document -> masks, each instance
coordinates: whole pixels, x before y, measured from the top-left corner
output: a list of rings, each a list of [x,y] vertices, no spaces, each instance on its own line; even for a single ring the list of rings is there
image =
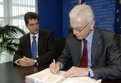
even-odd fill
[[[47,68],[39,72],[29,75],[25,77],[25,82],[28,83],[101,83],[101,80],[96,80],[89,77],[79,77],[65,78],[63,76],[64,73],[66,73],[66,71],[59,71],[59,73],[58,74],[54,74],[50,72],[49,68]]]

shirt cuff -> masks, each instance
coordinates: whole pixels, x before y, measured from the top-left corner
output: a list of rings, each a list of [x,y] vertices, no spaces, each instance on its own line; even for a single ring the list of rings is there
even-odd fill
[[[60,64],[60,69],[63,69],[63,67],[62,63],[58,62],[56,62]]]
[[[18,60],[19,62],[19,59],[15,61],[15,64],[19,65]]]
[[[94,77],[94,74],[92,69],[90,67],[89,69],[89,73],[90,77]]]

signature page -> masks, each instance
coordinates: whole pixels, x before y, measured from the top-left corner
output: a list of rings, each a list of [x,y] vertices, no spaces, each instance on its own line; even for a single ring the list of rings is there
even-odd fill
[[[30,75],[29,75],[25,77],[27,79],[25,81],[28,83],[59,83],[60,80],[63,79],[63,75],[65,72],[66,71],[61,71],[57,74],[56,75],[50,72],[49,68],[48,68],[44,70],[34,74]]]

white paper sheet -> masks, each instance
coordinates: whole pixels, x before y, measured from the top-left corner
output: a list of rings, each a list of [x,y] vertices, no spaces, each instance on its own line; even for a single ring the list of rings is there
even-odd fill
[[[44,70],[34,74],[29,75],[25,77],[25,82],[30,83],[101,83],[101,80],[96,80],[89,77],[78,77],[68,78],[64,78],[63,75],[66,71],[61,71],[57,74],[56,75],[50,72],[49,68],[48,68],[44,69]]]

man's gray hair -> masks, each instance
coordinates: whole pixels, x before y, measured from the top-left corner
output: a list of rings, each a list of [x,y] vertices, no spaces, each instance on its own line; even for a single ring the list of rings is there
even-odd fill
[[[94,20],[94,14],[92,9],[91,6],[83,4],[79,4],[81,5],[77,5],[70,11],[69,16],[71,18],[73,18],[77,16],[81,13],[85,14],[87,18],[87,23],[91,21],[92,20]]]

